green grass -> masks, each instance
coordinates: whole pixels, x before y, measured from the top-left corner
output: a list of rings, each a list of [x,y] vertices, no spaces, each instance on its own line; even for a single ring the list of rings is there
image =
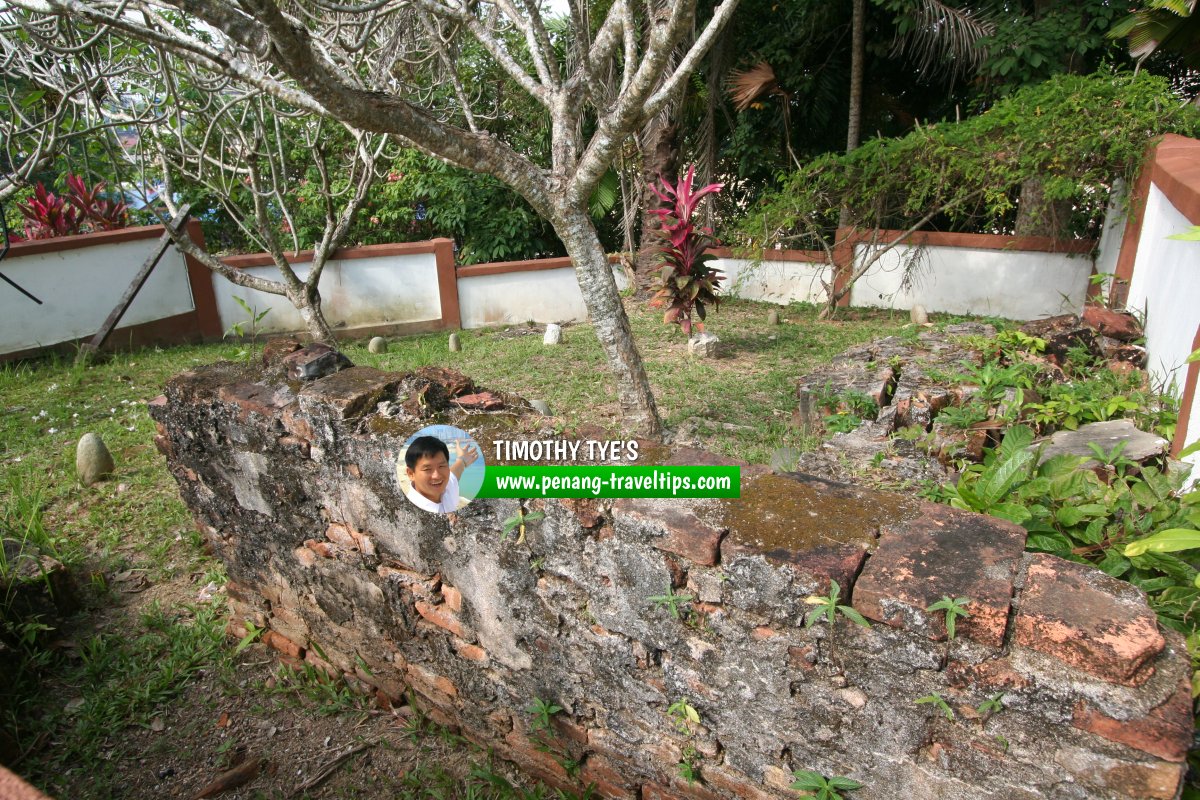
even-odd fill
[[[707,330],[719,336],[727,354],[716,360],[690,359],[686,351],[686,338],[677,326],[662,324],[660,314],[627,300],[633,330],[665,424],[674,429],[693,417],[713,422],[706,445],[717,452],[754,463],[768,463],[771,453],[780,446],[812,447],[790,423],[797,379],[852,345],[899,332],[908,321],[906,314],[858,312],[864,320],[819,322],[814,307],[794,305],[780,309],[783,325],[767,325],[768,304],[745,301],[728,301],[708,319]],[[342,347],[354,363],[401,371],[432,365],[450,367],[470,375],[478,385],[545,401],[571,427],[596,424],[616,434],[620,424],[614,389],[601,348],[588,324],[567,327],[562,346],[544,347],[540,334],[510,337],[504,329],[481,329],[459,332],[464,348],[456,354],[448,351],[446,333],[413,336],[393,341],[388,354],[369,354],[366,340],[343,342]],[[755,430],[725,430],[720,423],[749,427]]]

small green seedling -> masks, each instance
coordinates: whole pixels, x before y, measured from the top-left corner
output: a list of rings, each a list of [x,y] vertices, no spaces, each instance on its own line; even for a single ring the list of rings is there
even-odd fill
[[[841,593],[839,582],[831,579],[830,584],[830,593],[826,596],[813,595],[806,598],[805,602],[816,607],[805,621],[805,627],[810,627],[823,617],[831,627],[834,625],[836,616],[839,612],[854,623],[867,628],[871,627],[868,621],[856,610],[850,606],[837,604]]]
[[[934,692],[916,700],[916,704],[932,704],[938,707],[948,720],[954,722],[955,715],[953,710],[939,693]]]
[[[540,698],[535,697],[530,705],[524,709],[526,713],[530,714],[533,718],[530,724],[530,729],[535,732],[549,730],[551,726],[551,720],[554,715],[562,712],[563,708],[555,704],[544,701]]]
[[[533,512],[527,513],[522,509],[518,508],[517,514],[510,517],[504,521],[502,531],[502,540],[507,539],[513,530],[519,528],[518,544],[523,543],[525,539],[526,523],[542,519],[546,516],[543,512]]]
[[[675,619],[681,619],[679,606],[694,599],[692,595],[683,593],[679,594],[675,594],[672,587],[668,586],[665,594],[656,596],[649,597],[648,600],[654,604],[666,606]]]
[[[260,628],[247,620],[243,624],[248,633],[240,639],[233,652],[233,656],[237,656],[245,650],[252,644],[267,630],[265,627]]]
[[[967,597],[953,598],[945,596],[940,600],[929,606],[926,611],[932,612],[941,610],[945,612],[945,625],[949,639],[954,639],[956,635],[956,618],[961,617],[969,617],[970,613],[965,606],[971,601]]]
[[[852,779],[840,776],[834,776],[827,778],[817,772],[805,770],[795,770],[793,774],[794,781],[791,785],[792,789],[812,794],[816,800],[843,800],[842,792],[853,791],[862,787],[861,783]]]
[[[1003,693],[998,693],[979,704],[976,710],[981,717],[987,718],[992,714],[1001,711],[1003,707],[1002,701],[1003,697]]]
[[[698,711],[691,705],[686,697],[678,700],[668,708],[668,714],[674,718],[676,727],[681,733],[689,733],[689,724],[700,724],[700,717]]]

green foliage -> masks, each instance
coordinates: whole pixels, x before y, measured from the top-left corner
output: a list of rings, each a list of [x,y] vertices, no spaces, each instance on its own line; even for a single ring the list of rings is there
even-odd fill
[[[979,42],[988,54],[981,67],[981,75],[997,90],[1002,93],[1023,85],[1046,80],[1055,75],[1069,70],[1079,72],[1094,69],[1102,57],[1112,54],[1113,45],[1106,35],[1121,10],[1118,6],[1103,0],[1078,0],[1074,2],[1040,3],[1036,14],[995,14],[993,33]]]
[[[690,602],[694,599],[692,595],[684,593],[676,594],[671,586],[667,586],[666,590],[664,594],[650,597],[647,599],[653,604],[666,607],[675,619],[680,619],[681,617],[679,606],[686,603]]]
[[[507,539],[514,529],[518,529],[519,533],[517,541],[518,544],[524,542],[526,533],[526,523],[539,520],[545,517],[544,512],[527,512],[522,508],[518,508],[517,513],[509,517],[503,522],[501,534],[501,540]]]
[[[685,696],[671,704],[668,709],[668,714],[673,718],[676,729],[685,734],[690,732],[690,725],[700,725],[700,715]]]
[[[840,614],[859,626],[869,628],[870,624],[859,612],[852,607],[838,603],[841,592],[840,586],[836,580],[831,579],[829,594],[824,596],[813,595],[806,598],[804,602],[815,607],[805,620],[805,627],[810,627],[823,618],[832,628],[836,621],[836,615]]]
[[[849,778],[838,776],[834,776],[827,778],[817,772],[805,770],[795,770],[793,774],[794,781],[791,785],[792,789],[811,794],[817,800],[843,800],[843,792],[853,791],[862,787],[861,783]]]
[[[858,428],[864,421],[861,417],[850,413],[842,412],[836,414],[828,415],[822,418],[822,424],[826,432],[831,433],[848,433]]]
[[[901,139],[872,139],[849,154],[830,154],[815,159],[784,179],[778,190],[768,192],[740,224],[737,239],[755,249],[779,243],[810,243],[835,229],[844,207],[859,227],[904,230],[932,213],[940,229],[1011,233],[1017,189],[1026,179],[1041,179],[1047,201],[1069,201],[1076,207],[1080,234],[1094,230],[1106,208],[1108,188],[1117,177],[1132,182],[1150,140],[1169,131],[1193,136],[1200,132],[1200,112],[1179,102],[1165,80],[1142,73],[1136,76],[1100,72],[1091,76],[1063,75],[1022,89],[980,115],[957,122],[922,126]]]
[[[530,705],[525,708],[525,712],[532,716],[530,727],[531,731],[545,731],[550,730],[552,717],[563,711],[562,707],[550,702],[545,701],[540,698],[535,697]]]
[[[1185,241],[1200,241],[1200,225],[1192,226],[1188,231],[1181,233],[1172,235],[1167,237],[1169,239]]]
[[[976,711],[979,716],[985,718],[993,714],[1003,710],[1003,693],[998,693],[981,702]]]
[[[224,333],[224,338],[235,337],[242,338],[246,336],[248,327],[250,340],[249,346],[241,349],[238,355],[244,358],[248,364],[253,356],[253,344],[257,340],[259,324],[272,308],[268,307],[259,312],[256,306],[252,306],[239,296],[233,294],[233,299],[246,314],[246,319],[233,323]]]
[[[930,612],[941,610],[945,612],[945,622],[948,638],[952,640],[956,637],[956,618],[961,617],[969,617],[970,613],[965,606],[971,601],[967,597],[953,598],[944,595],[942,599],[930,605],[926,610]]]
[[[950,406],[937,413],[937,422],[952,428],[967,429],[979,422],[987,420],[989,415],[989,409],[985,403],[972,401],[959,406]]]
[[[927,704],[936,706],[949,721],[953,722],[955,718],[954,711],[939,693],[934,692],[913,701],[917,704]]]

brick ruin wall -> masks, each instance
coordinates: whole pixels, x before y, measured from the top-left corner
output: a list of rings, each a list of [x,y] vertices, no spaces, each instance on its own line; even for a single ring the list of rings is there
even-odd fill
[[[531,500],[524,507],[546,517],[528,524],[523,542],[500,534],[519,501],[476,499],[453,519],[417,510],[398,492],[394,462],[404,441],[463,388],[447,370],[401,375],[356,366],[303,385],[259,368],[218,365],[178,375],[150,407],[161,434],[156,439],[190,509],[228,570],[232,636],[243,636],[252,622],[284,661],[314,664],[387,702],[410,696],[436,719],[554,785],[625,798],[785,798],[793,769],[848,776],[863,783],[854,798],[1173,798],[1178,792],[1192,735],[1189,664],[1182,637],[1159,628],[1142,592],[1086,566],[1023,551],[1025,531],[1009,523],[905,497],[744,467],[741,500]],[[489,454],[493,438],[538,438],[536,417],[511,413],[523,404],[508,397],[510,410],[493,413],[438,412],[435,418],[469,430]],[[832,578],[873,626],[804,624],[808,596],[826,593]],[[970,598],[970,613],[949,641],[940,615],[923,609],[945,596]],[[562,706],[549,731],[537,731],[528,708],[535,697]],[[694,596],[677,620],[656,597],[668,589]],[[661,463],[697,463],[702,454],[642,449]],[[668,708],[685,697],[701,722],[681,725]],[[917,700],[933,692],[945,698],[955,717]],[[695,762],[699,781],[684,781],[677,766],[685,758]],[[1003,709],[980,716],[978,705],[999,693]]]

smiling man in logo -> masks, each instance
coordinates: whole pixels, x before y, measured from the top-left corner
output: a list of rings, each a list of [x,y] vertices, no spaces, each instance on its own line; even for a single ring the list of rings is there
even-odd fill
[[[464,448],[460,443],[455,442],[455,462],[450,466],[450,450],[443,441],[433,436],[419,436],[410,443],[405,454],[406,472],[411,484],[405,495],[414,505],[431,512],[447,514],[457,511],[460,497],[459,480],[467,467],[478,459],[480,453],[473,447]]]

